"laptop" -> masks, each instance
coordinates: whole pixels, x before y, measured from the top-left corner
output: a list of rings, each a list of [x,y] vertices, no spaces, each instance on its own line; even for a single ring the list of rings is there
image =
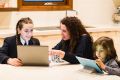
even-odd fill
[[[88,67],[93,68],[99,73],[103,73],[102,69],[96,64],[95,60],[88,59],[76,56],[76,57],[80,63],[81,64],[84,66]]]
[[[21,61],[22,59],[23,65],[28,65],[35,66],[33,65],[38,66],[49,66],[48,53],[48,46],[25,46],[17,45],[17,51],[18,57]]]

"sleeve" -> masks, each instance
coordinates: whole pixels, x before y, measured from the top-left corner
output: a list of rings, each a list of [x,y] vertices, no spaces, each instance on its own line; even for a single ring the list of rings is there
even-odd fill
[[[75,55],[69,54],[70,53],[65,53],[65,55],[63,59],[64,60],[65,60],[70,63],[73,64],[79,64],[79,62],[76,58]]]
[[[57,45],[52,48],[53,49],[57,50],[61,50],[62,48],[62,39]]]
[[[112,75],[116,75],[120,76],[120,68],[116,61],[115,60],[111,63],[108,64],[110,65],[106,65],[105,70],[108,74]]]
[[[5,39],[4,42],[3,46],[0,48],[0,63],[6,64],[8,59],[9,59],[8,54],[8,47],[9,47],[7,39]]]
[[[86,35],[84,35],[80,38],[79,42],[76,48],[75,53],[71,53],[70,55],[69,53],[65,53],[65,55],[63,59],[73,64],[78,64],[79,63],[75,56],[84,57],[85,58],[93,59],[92,43],[93,44],[90,37]],[[73,55],[72,55],[73,54]]]
[[[64,56],[63,60],[67,60],[65,61],[72,63],[70,64],[74,64],[79,63],[77,59],[76,59],[74,55],[70,55],[69,53],[65,52],[65,56]],[[60,50],[62,49],[62,40],[53,48],[51,49]]]

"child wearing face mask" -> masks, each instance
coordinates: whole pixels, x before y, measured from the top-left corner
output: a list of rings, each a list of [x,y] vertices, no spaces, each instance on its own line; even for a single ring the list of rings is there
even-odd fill
[[[21,18],[18,22],[16,26],[16,35],[9,37],[5,38],[3,46],[0,48],[0,63],[3,64],[7,64],[15,66],[20,66],[22,65],[22,61],[17,58],[17,45],[40,45],[40,43],[38,39],[32,37],[33,35],[33,25],[34,27],[32,20],[28,17],[24,17],[26,18]]]
[[[114,49],[114,44],[112,39],[108,37],[101,37],[97,39],[94,44],[94,56],[96,60],[96,62],[100,68],[104,70],[106,72],[111,75],[116,75],[120,76],[120,61],[119,63],[118,59],[115,48]]]

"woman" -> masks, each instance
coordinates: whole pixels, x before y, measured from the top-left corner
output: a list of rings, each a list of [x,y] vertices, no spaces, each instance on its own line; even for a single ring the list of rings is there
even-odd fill
[[[22,61],[17,58],[17,45],[40,45],[39,40],[32,37],[33,35],[33,25],[34,27],[32,20],[28,17],[24,18],[21,18],[18,22],[16,26],[16,35],[14,36],[9,37],[5,38],[4,43],[1,49],[0,50],[0,63],[5,64],[9,64],[15,66],[20,66],[22,65]]]
[[[93,59],[93,55],[92,46],[93,42],[89,34],[85,29],[81,22],[80,21],[77,17],[66,17],[62,19],[61,22],[60,27],[61,31],[62,39],[53,49],[53,50],[50,51],[50,55],[57,55],[64,60],[65,60],[71,63],[71,64],[75,64],[79,63],[75,56],[78,56],[86,58]]]
[[[101,37],[97,39],[94,44],[94,56],[98,65],[100,66],[100,68],[107,72],[107,73],[112,75],[116,75],[120,76],[120,61],[119,63],[118,59],[115,48],[114,49],[114,44],[112,39],[108,37]]]

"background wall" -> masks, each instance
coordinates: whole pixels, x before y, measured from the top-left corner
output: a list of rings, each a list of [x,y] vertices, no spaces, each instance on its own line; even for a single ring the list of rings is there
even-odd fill
[[[77,17],[78,16],[80,18],[84,25],[90,26],[103,25],[113,25],[112,18],[112,14],[114,13],[115,9],[114,5],[112,0],[73,0],[73,8],[75,11],[68,11],[68,15],[76,15],[76,13],[77,11],[78,13]],[[35,27],[53,26],[59,26],[59,22],[62,18],[66,16],[66,12],[64,11],[33,11],[27,12],[23,11],[25,12],[0,12],[0,16],[3,16],[0,19],[0,28],[7,28],[14,29],[17,22],[21,17],[28,17],[32,18],[35,25]]]
[[[100,25],[109,25],[113,24],[112,19],[112,14],[114,13],[115,9],[115,7],[112,0],[74,0],[74,9],[77,10],[78,10],[79,14],[79,18],[82,20],[85,25],[91,25],[89,26]]]

